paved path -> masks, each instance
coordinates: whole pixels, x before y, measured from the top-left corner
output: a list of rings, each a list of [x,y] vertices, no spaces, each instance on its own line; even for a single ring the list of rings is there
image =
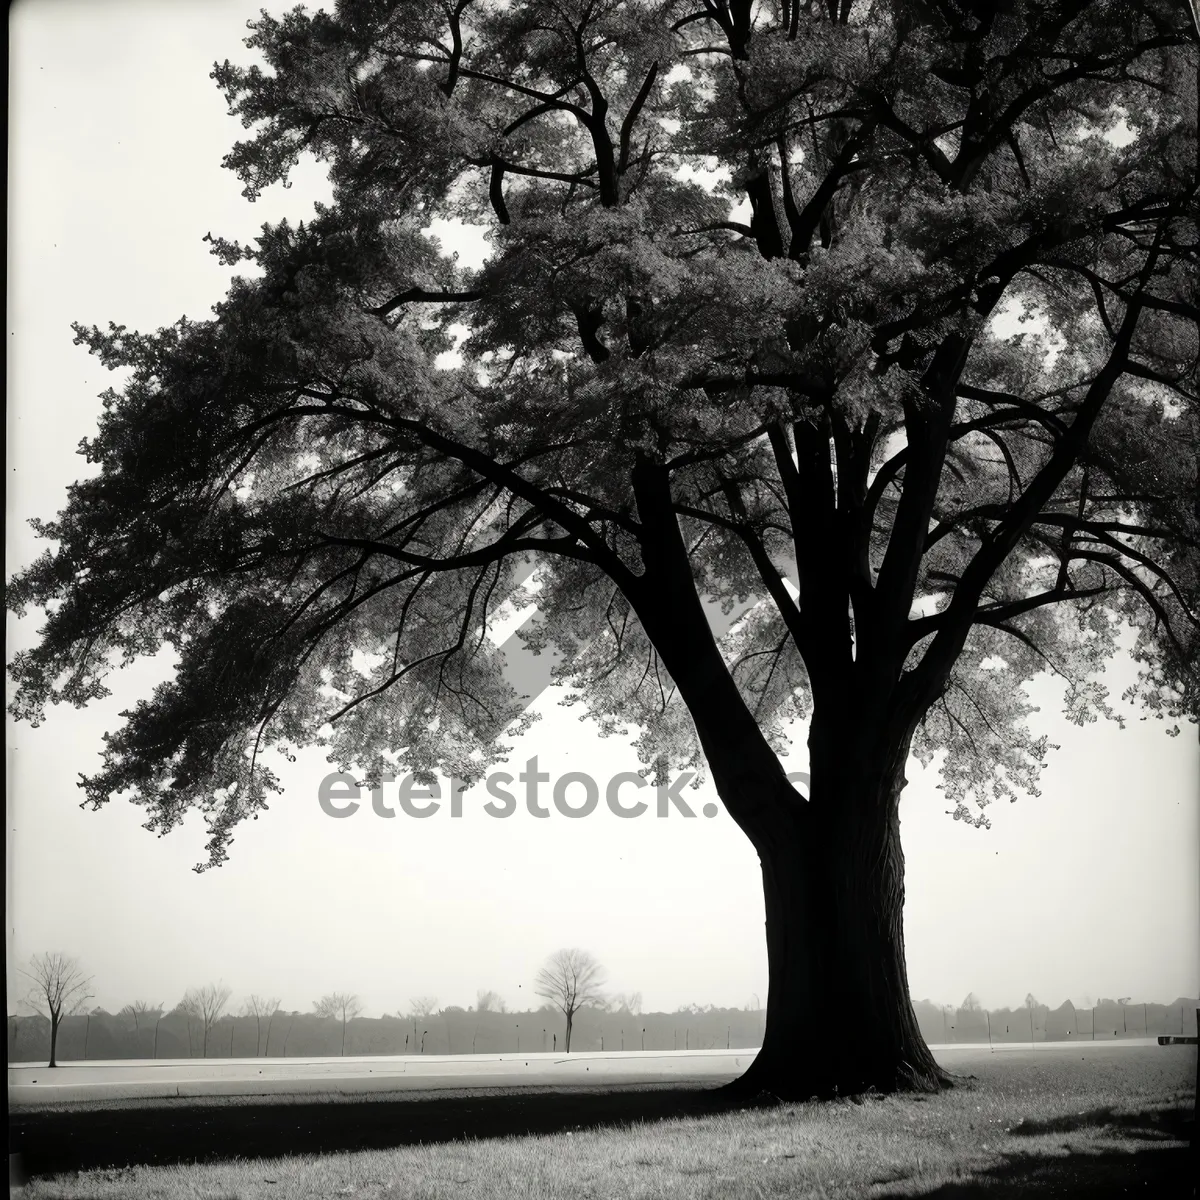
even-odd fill
[[[624,1086],[642,1084],[721,1084],[739,1076],[753,1060],[756,1049],[655,1052],[582,1052],[569,1055],[544,1053],[437,1056],[379,1056],[342,1058],[129,1060],[70,1062],[53,1069],[26,1063],[9,1067],[9,1104],[20,1105],[99,1100],[312,1093],[412,1092],[485,1088],[549,1088],[567,1086]]]
[[[572,1087],[620,1087],[644,1084],[676,1085],[721,1084],[738,1077],[750,1064],[758,1051],[750,1049],[655,1052],[581,1052],[568,1055],[543,1053],[436,1056],[376,1056],[340,1058],[129,1060],[69,1062],[52,1070],[44,1065],[18,1064],[8,1068],[9,1102],[13,1105],[181,1097],[328,1094],[354,1095],[375,1092],[434,1092],[448,1090]],[[1019,1051],[1053,1054],[1085,1046],[1090,1050],[1118,1052],[1126,1048],[1156,1044],[1156,1038],[1131,1038],[1118,1040],[1018,1043],[932,1045],[931,1049],[951,1065],[959,1052],[974,1054],[987,1049],[996,1054]]]

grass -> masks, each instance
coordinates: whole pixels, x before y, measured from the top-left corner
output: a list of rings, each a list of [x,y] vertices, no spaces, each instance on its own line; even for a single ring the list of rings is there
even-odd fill
[[[1193,1099],[1194,1052],[1150,1047],[1104,1053],[951,1052],[942,1057],[946,1066],[963,1076],[955,1088],[934,1096],[875,1097],[755,1108],[551,1134],[448,1141],[383,1149],[95,1170],[33,1180],[21,1193],[24,1200],[249,1200],[350,1197],[356,1200],[456,1200],[612,1197],[732,1200],[772,1197],[850,1197],[1056,1195],[1116,1196],[1135,1189],[1146,1197],[1172,1195],[1166,1180],[1186,1166]]]

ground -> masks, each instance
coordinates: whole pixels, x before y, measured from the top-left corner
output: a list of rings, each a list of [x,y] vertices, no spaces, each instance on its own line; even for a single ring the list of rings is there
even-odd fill
[[[929,1097],[863,1097],[832,1102],[729,1108],[711,1091],[664,1089],[489,1095],[461,1093],[433,1098],[318,1104],[311,1101],[96,1107],[59,1112],[13,1113],[10,1139],[39,1174],[22,1190],[22,1200],[257,1200],[351,1196],[358,1200],[596,1197],[693,1198],[833,1197],[1187,1196],[1197,1051],[1190,1047],[1143,1047],[1103,1052],[1075,1046],[1052,1055],[1014,1050],[960,1050],[938,1055],[958,1079],[954,1089]],[[55,1167],[93,1167],[78,1173],[43,1174]]]

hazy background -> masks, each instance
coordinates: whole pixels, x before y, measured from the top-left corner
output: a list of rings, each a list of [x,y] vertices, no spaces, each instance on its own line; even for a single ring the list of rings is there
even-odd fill
[[[280,994],[285,1008],[307,1008],[323,991],[357,991],[372,1014],[404,1008],[419,993],[466,1007],[484,987],[525,1008],[539,962],[561,944],[587,947],[607,966],[613,989],[642,992],[647,1010],[766,1000],[761,880],[751,847],[729,817],[619,820],[601,808],[585,821],[488,818],[469,792],[463,819],[379,820],[366,804],[351,819],[330,820],[317,807],[317,782],[331,769],[317,753],[306,754],[284,775],[287,791],[261,820],[239,829],[226,866],[198,876],[205,831],[199,818],[161,841],[140,828],[141,810],[120,801],[95,814],[79,810],[78,774],[96,769],[102,733],[162,675],[154,663],[113,678],[114,696],[82,713],[58,708],[43,728],[7,725],[9,1012],[14,1011],[14,967],[31,953],[57,948],[79,955],[95,977],[96,1002],[112,1009],[136,997],[174,1003],[187,986],[221,978],[235,990]],[[53,515],[85,465],[73,451],[94,429],[98,392],[116,381],[72,343],[71,320],[152,329],[186,315],[202,318],[230,278],[200,241],[205,232],[249,240],[264,220],[304,217],[325,190],[313,168],[251,206],[219,160],[241,132],[208,75],[214,59],[250,59],[240,40],[259,3],[228,0],[22,0],[11,9],[8,342],[8,571],[41,552],[24,521]],[[1043,776],[1042,795],[992,809],[990,832],[951,822],[935,778],[912,763],[901,812],[907,867],[906,943],[913,996],[956,1003],[972,990],[988,1005],[1018,1004],[1029,990],[1048,1003],[1122,995],[1161,1000],[1196,994],[1200,972],[1200,777],[1195,726],[1170,739],[1156,721],[1074,728],[1056,716],[1057,688],[1039,680],[1040,728],[1062,746]],[[535,753],[551,776],[580,769],[599,779],[637,766],[629,747],[601,738],[550,690],[536,705],[544,718],[514,747],[512,775]],[[32,642],[38,621],[8,622],[9,652]],[[479,251],[479,238],[448,235],[466,259]],[[1129,680],[1129,664],[1113,666],[1114,694]],[[714,797],[707,789],[687,796],[695,811]],[[805,768],[802,737],[790,769]]]

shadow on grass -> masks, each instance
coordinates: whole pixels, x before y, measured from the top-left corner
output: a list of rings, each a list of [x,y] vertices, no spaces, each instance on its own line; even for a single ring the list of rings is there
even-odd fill
[[[10,1111],[10,1152],[20,1154],[27,1177],[101,1168],[329,1153],[409,1145],[619,1127],[633,1122],[718,1114],[755,1106],[715,1088],[660,1087],[609,1091],[574,1089],[541,1092],[428,1094],[387,1099],[322,1101],[296,1097],[270,1102],[125,1104],[74,1110]],[[1014,1137],[1048,1139],[1006,1155],[1000,1163],[965,1174],[960,1180],[918,1195],[940,1200],[958,1197],[998,1200],[1029,1195],[1099,1197],[1185,1197],[1193,1195],[1190,1181],[1197,1176],[1195,1152],[1177,1145],[1191,1137],[1195,1123],[1186,1107],[1119,1113],[1105,1106],[1073,1116],[1026,1123],[1011,1130]],[[1118,1147],[1095,1145],[1092,1152],[1071,1152],[1067,1135],[1109,1129]],[[904,1174],[874,1180],[875,1187],[904,1184]],[[910,1191],[872,1194],[879,1200],[914,1194]]]
[[[542,1092],[425,1094],[397,1099],[318,1101],[294,1098],[279,1102],[205,1104],[197,1101],[33,1111],[10,1110],[10,1152],[21,1154],[25,1172],[32,1176],[95,1168],[327,1153],[444,1142],[467,1138],[492,1138],[601,1128],[677,1117],[710,1115],[749,1107],[714,1088],[671,1088],[602,1091],[575,1089]]]
[[[1025,1121],[1011,1130],[1013,1136],[1030,1137],[1048,1134],[1065,1134],[1090,1129],[1109,1129],[1123,1137],[1148,1141],[1190,1138],[1192,1129],[1192,1122],[1181,1109],[1152,1110],[1141,1112],[1117,1112],[1114,1106],[1105,1106],[1083,1112],[1042,1120]]]
[[[878,1200],[913,1200],[914,1195],[924,1200],[1013,1200],[1027,1196],[1087,1198],[1091,1200],[1115,1200],[1135,1195],[1164,1200],[1187,1200],[1195,1195],[1196,1160],[1190,1149],[1177,1148],[1120,1152],[1048,1155],[1035,1154],[1007,1156],[1004,1163],[926,1192],[901,1191],[875,1194]]]
[[[1200,1157],[1194,1137],[1197,1122],[1186,1107],[1117,1113],[1111,1105],[1072,1115],[1040,1121],[1027,1121],[1011,1130],[1013,1137],[1059,1137],[1084,1131],[1108,1130],[1123,1147],[1096,1145],[1088,1150],[1063,1141],[1005,1155],[1000,1163],[970,1172],[961,1179],[918,1194],[924,1200],[948,1200],[952,1198],[998,1200],[1029,1196],[1074,1196],[1114,1200],[1132,1195],[1185,1199],[1196,1196],[1195,1185],[1200,1176]],[[877,1200],[898,1200],[901,1195],[911,1200],[913,1191],[877,1194]],[[1191,1140],[1189,1147],[1177,1143]]]

